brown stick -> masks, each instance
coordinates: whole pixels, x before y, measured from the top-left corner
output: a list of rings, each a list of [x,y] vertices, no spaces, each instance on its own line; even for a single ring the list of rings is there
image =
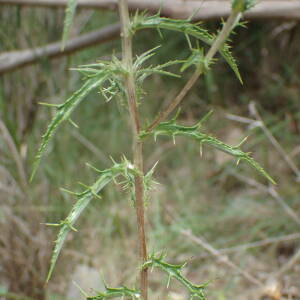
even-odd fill
[[[120,33],[120,24],[115,24],[106,27],[99,30],[88,33],[72,39],[66,42],[66,45],[63,51],[61,49],[61,42],[52,43],[45,46],[32,49],[21,50],[19,51],[5,52],[0,55],[0,75],[7,72],[12,71],[18,68],[31,64],[35,63],[42,58],[46,57],[51,58],[57,57],[69,54],[87,47],[97,44],[103,43],[118,37]]]
[[[242,269],[230,260],[226,255],[222,254],[203,239],[203,238],[198,237],[194,236],[190,230],[181,230],[181,233],[202,247],[207,251],[218,258],[220,261],[236,271],[243,276],[250,282],[261,287],[263,286],[263,284],[248,272]]]
[[[13,158],[14,158],[18,172],[18,173],[22,188],[23,188],[24,192],[26,192],[28,187],[28,180],[27,178],[25,169],[22,158],[11,135],[4,122],[3,122],[0,117],[0,135],[6,143],[8,148],[11,153]]]
[[[132,54],[132,39],[129,28],[130,23],[127,0],[119,0],[119,10],[122,28],[122,46],[123,64],[127,71],[125,83],[127,93],[129,110],[130,114],[133,138],[133,149],[134,165],[140,174],[135,177],[135,201],[138,231],[140,262],[142,266],[147,260],[147,249],[145,231],[144,208],[144,196],[143,173],[143,142],[139,139],[140,129],[140,119],[137,104],[136,89],[133,71]],[[148,270],[145,268],[140,268],[140,287],[142,299],[147,300],[148,280]]]
[[[249,108],[250,114],[254,116],[258,123],[261,128],[269,140],[276,150],[282,157],[283,158],[294,173],[298,182],[300,182],[300,171],[296,164],[295,163],[290,157],[279,143],[271,132],[266,126],[262,118],[258,112],[254,101],[250,101]]]
[[[180,103],[194,85],[200,76],[201,76],[202,72],[201,70],[196,69],[193,74],[179,93],[176,97],[176,98],[171,101],[165,109],[161,111],[157,117],[153,122],[147,129],[147,132],[151,132],[156,126],[167,118],[172,112]]]
[[[214,0],[207,1],[179,0],[150,0],[129,0],[128,2],[130,10],[147,10],[151,12],[157,12],[161,7],[161,13],[166,16],[180,18],[186,18],[192,15],[199,9],[199,10],[194,16],[194,20],[204,20],[224,18],[229,16],[230,12],[230,1]],[[257,19],[255,18],[269,19],[273,19],[300,20],[300,2],[297,0],[272,0],[268,1],[261,1],[253,8],[245,14],[245,18]],[[67,5],[67,0],[0,0],[0,5],[16,5],[25,6],[48,7],[63,7]],[[97,9],[117,9],[117,0],[78,0],[78,8]]]
[[[217,251],[221,254],[225,254],[237,252],[246,251],[246,250],[258,247],[266,246],[272,244],[276,244],[282,242],[293,240],[300,239],[300,233],[294,233],[292,234],[286,235],[284,236],[267,238],[263,240],[261,240],[254,242],[245,244],[241,244],[233,247],[217,249]],[[196,256],[195,256],[190,260],[202,259],[207,257],[212,254],[203,254]]]
[[[286,202],[280,195],[277,191],[273,186],[266,186],[262,184],[251,178],[249,178],[243,175],[235,173],[236,172],[230,172],[230,174],[243,182],[247,183],[247,184],[256,188],[259,190],[268,194],[279,203],[286,213],[293,221],[299,225],[300,225],[300,218],[295,212]]]
[[[290,271],[300,259],[300,248],[298,248],[298,249],[294,255],[274,274],[274,277],[279,277],[283,276],[286,272]]]

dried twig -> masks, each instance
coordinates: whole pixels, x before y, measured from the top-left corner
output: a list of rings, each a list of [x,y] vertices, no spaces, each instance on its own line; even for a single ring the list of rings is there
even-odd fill
[[[9,131],[3,121],[0,118],[0,133],[4,141],[5,141],[10,152],[15,161],[18,172],[19,177],[22,187],[26,192],[28,185],[28,183],[25,168],[21,157],[19,152]]]
[[[264,121],[263,120],[257,110],[254,102],[249,103],[249,108],[250,114],[254,116],[259,125],[259,126],[263,131],[271,143],[278,152],[286,162],[291,169],[295,174],[298,182],[299,180],[300,182],[300,171],[299,169],[289,156],[282,147],[265,125]]]
[[[300,233],[295,233],[287,235],[284,236],[267,238],[263,240],[261,240],[254,242],[226,248],[217,249],[217,251],[221,254],[226,254],[230,253],[243,251],[254,248],[266,246],[272,244],[299,239],[300,239]],[[208,254],[204,254],[197,256],[193,257],[193,261],[195,259],[201,259],[206,257],[210,255]]]
[[[129,0],[129,10],[147,10],[151,12],[156,12],[161,9],[162,14],[169,17],[182,18],[186,18],[193,15],[195,20],[204,20],[224,18],[229,16],[230,12],[230,1],[215,0],[205,1],[181,0],[150,0]],[[257,5],[250,10],[245,15],[246,18],[278,19],[293,20],[300,20],[300,2],[296,0],[275,0],[263,1],[258,1]],[[63,7],[67,5],[67,0],[0,0],[0,5],[14,5],[25,6],[48,7]],[[117,9],[117,0],[78,0],[78,8],[97,9]]]
[[[272,186],[266,186],[262,184],[251,178],[249,178],[243,175],[234,173],[235,172],[230,172],[230,174],[238,179],[243,182],[258,189],[259,190],[268,194],[274,198],[281,206],[284,210],[291,218],[294,221],[299,225],[300,225],[300,219],[299,217],[294,211],[285,201],[279,194],[276,189]]]
[[[300,259],[300,247],[295,254],[277,271],[274,276],[275,277],[280,277],[285,273],[295,266],[295,265]]]
[[[236,271],[244,277],[250,282],[261,287],[263,286],[263,283],[262,283],[254,277],[248,272],[242,269],[230,260],[229,260],[228,256],[225,255],[221,253],[204,240],[203,238],[198,237],[194,236],[190,230],[181,230],[181,233],[187,237],[191,240],[196,243],[202,247],[210,253],[218,258],[220,261]]]
[[[19,186],[19,184],[12,175],[9,170],[2,165],[0,165],[0,177],[2,178],[2,182],[0,184],[0,192],[1,190],[4,192],[21,197],[25,195],[24,194]]]
[[[40,47],[33,49],[29,49],[17,51],[7,52],[0,54],[0,75],[10,71],[12,71],[24,66],[31,64],[36,63],[43,58],[53,58],[66,55],[90,46],[103,43],[119,37],[120,31],[120,24],[114,24],[101,29],[96,31],[91,32],[69,40],[66,43],[65,47],[63,51],[61,49],[61,42],[52,43],[45,46]]]

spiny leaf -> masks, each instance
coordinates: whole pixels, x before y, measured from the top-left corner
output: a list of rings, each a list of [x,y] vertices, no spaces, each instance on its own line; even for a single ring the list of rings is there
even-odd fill
[[[201,23],[193,24],[188,20],[180,20],[168,18],[161,17],[157,15],[149,16],[143,14],[139,14],[141,15],[136,15],[131,24],[131,28],[130,28],[133,33],[138,30],[148,28],[158,28],[177,31],[181,32],[185,34],[193,36],[208,44],[212,42],[214,38],[207,30],[197,26]]]
[[[42,157],[50,140],[54,134],[61,122],[68,119],[71,113],[75,108],[83,99],[85,97],[94,89],[98,87],[104,80],[105,82],[106,77],[100,77],[102,78],[95,77],[97,78],[91,78],[86,81],[79,90],[76,91],[66,102],[62,104],[57,107],[58,110],[48,127],[45,134],[42,137],[42,142],[35,157],[31,179],[32,180],[36,172]]]
[[[214,42],[215,36],[211,34],[205,29],[202,28],[198,25],[201,23],[192,24],[189,19],[187,20],[179,20],[161,17],[158,15],[148,16],[144,14],[140,14],[135,16],[132,21],[131,26],[131,32],[133,33],[138,30],[148,28],[157,28],[164,29],[181,32],[187,36],[192,36],[196,38],[209,45],[210,45]],[[235,60],[232,55],[230,51],[230,47],[226,44],[219,50],[220,53],[232,69],[242,84],[242,80]]]
[[[196,65],[196,67],[200,67],[200,66],[205,70],[207,70],[209,68],[209,64],[212,62],[208,62],[205,60],[204,51],[202,48],[199,48],[195,49],[191,49],[192,53],[182,66],[180,71],[182,72],[186,70],[188,68],[193,65]]]
[[[157,267],[164,271],[168,274],[169,278],[168,283],[170,279],[174,278],[184,285],[188,290],[190,294],[190,299],[199,298],[197,299],[205,300],[204,289],[205,285],[196,285],[191,282],[185,277],[182,274],[182,269],[185,265],[185,263],[180,265],[176,265],[167,263],[168,262],[163,261],[164,255],[155,256],[154,254],[149,257],[148,261],[145,262],[142,267],[145,268]]]
[[[67,235],[82,212],[88,205],[94,196],[94,195],[99,193],[103,187],[109,183],[112,179],[112,177],[106,175],[102,175],[91,187],[91,188],[77,195],[78,199],[76,203],[67,218],[61,223],[61,227],[56,242],[55,240],[55,245],[52,256],[51,261],[50,267],[47,278],[47,282],[48,282],[52,274],[58,257],[67,236]]]
[[[89,78],[93,77],[97,77],[106,75],[107,79],[103,83],[103,84],[100,88],[100,92],[107,102],[113,98],[119,95],[125,96],[125,92],[123,84],[124,75],[128,72],[123,66],[122,62],[116,57],[113,55],[111,61],[106,61],[100,60],[96,63],[85,65],[75,69],[79,71],[87,77]],[[107,85],[104,84],[106,81]]]
[[[132,299],[140,299],[141,297],[140,291],[134,289],[130,289],[124,286],[123,287],[117,288],[115,288],[105,287],[105,292],[101,292],[94,296],[87,297],[87,300],[101,300],[105,299],[118,298],[120,297],[125,298],[123,297],[128,297]]]
[[[156,166],[158,162],[154,164],[154,166],[144,175],[142,174],[132,166],[132,169],[127,169],[127,171],[123,173],[124,181],[120,182],[120,184],[122,184],[124,190],[128,190],[129,191],[131,195],[131,199],[133,202],[134,205],[135,203],[135,176],[142,176],[143,181],[144,193],[144,200],[146,205],[149,198],[149,192],[152,188],[154,184],[158,184],[157,182],[153,180],[153,174]]]
[[[76,9],[77,4],[77,0],[68,0],[68,1],[65,13],[64,27],[63,31],[62,46],[62,50],[64,50],[65,44],[68,38],[71,27]]]
[[[113,56],[111,61],[100,61],[97,63],[80,67],[75,69],[85,74],[86,80],[82,87],[78,90],[64,103],[57,106],[57,112],[48,127],[45,134],[43,135],[42,142],[38,150],[33,166],[33,171],[31,177],[32,181],[44,152],[51,138],[62,121],[69,119],[71,113],[84,98],[94,89],[99,88],[100,92],[105,98],[108,101],[119,93],[124,93],[124,89],[122,85],[123,81],[123,74],[127,72],[122,66],[121,62],[117,58]],[[105,84],[108,80],[110,86],[106,89]]]
[[[220,51],[221,54],[226,61],[234,72],[237,77],[239,80],[242,85],[243,83],[243,81],[239,71],[238,66],[236,60],[233,56],[230,50],[230,46],[227,44],[225,44]]]
[[[143,176],[144,194],[144,198],[147,205],[147,202],[149,198],[149,192],[152,188],[154,185],[155,184],[159,184],[153,178],[153,174],[156,167],[158,163],[157,161],[152,168]]]
[[[176,77],[180,77],[180,75],[164,70],[166,68],[172,65],[179,64],[180,64],[184,61],[178,60],[174,60],[176,61],[170,61],[166,63],[159,65],[157,65],[153,67],[151,66],[147,68],[143,68],[138,70],[136,70],[135,75],[136,73],[136,78],[137,82],[141,85],[144,80],[149,76],[153,74],[159,74],[167,76]]]
[[[137,56],[137,57],[133,64],[133,68],[135,76],[137,82],[141,87],[142,82],[149,76],[153,74],[158,74],[175,77],[179,77],[181,76],[165,70],[165,67],[166,68],[173,65],[182,63],[185,61],[180,60],[170,61],[163,64],[158,65],[154,66],[150,66],[143,68],[142,67],[142,66],[145,62],[146,61],[156,54],[155,51],[161,46],[158,46],[145,52],[139,56]]]
[[[212,136],[199,131],[200,128],[203,122],[203,120],[197,123],[193,126],[184,126],[176,124],[177,116],[169,121],[160,123],[152,132],[142,132],[140,136],[142,138],[150,134],[154,135],[155,140],[158,135],[166,135],[171,136],[174,138],[177,136],[184,136],[192,138],[200,143],[200,147],[202,147],[202,144],[207,144],[219,150],[229,154],[237,158],[238,162],[244,160],[253,167],[261,174],[268,179],[271,183],[276,184],[270,175],[261,167],[259,163],[254,160],[249,154],[244,152],[240,149],[241,143],[237,146],[231,146],[223,142]],[[246,140],[244,138],[243,142]]]
[[[57,226],[61,226],[55,245],[52,256],[51,261],[50,267],[47,278],[48,282],[52,274],[58,257],[67,236],[67,235],[71,229],[74,229],[74,225],[77,220],[83,211],[89,204],[94,197],[98,197],[99,192],[112,180],[116,177],[120,175],[127,177],[129,173],[134,173],[135,171],[130,162],[124,158],[122,163],[115,163],[111,168],[101,171],[94,168],[100,175],[96,182],[91,186],[87,186],[83,192],[79,193],[75,193],[71,192],[71,194],[75,194],[77,197],[77,201],[69,214],[66,219],[59,224],[54,224]]]
[[[155,50],[156,50],[161,47],[160,45],[148,50],[140,55],[137,56],[133,64],[133,68],[136,70],[140,68],[144,63],[146,61],[156,54]]]

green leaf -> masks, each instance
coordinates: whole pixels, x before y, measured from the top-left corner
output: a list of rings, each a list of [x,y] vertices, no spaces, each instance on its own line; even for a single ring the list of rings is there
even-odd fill
[[[199,142],[201,151],[202,153],[202,145],[207,144],[219,150],[229,154],[237,158],[237,162],[244,160],[261,174],[268,179],[271,183],[276,184],[270,175],[261,167],[259,163],[254,160],[249,154],[242,151],[240,147],[246,139],[243,140],[239,145],[235,146],[231,146],[223,142],[212,136],[199,131],[200,128],[204,120],[203,119],[199,122],[193,126],[184,126],[176,124],[177,115],[169,121],[163,122],[158,125],[152,132],[142,132],[140,136],[142,138],[152,134],[156,140],[157,135],[163,135],[172,136],[174,140],[176,136],[182,136],[189,137]],[[204,119],[208,118],[206,116]]]
[[[48,127],[45,134],[42,137],[42,142],[35,157],[33,166],[33,170],[30,181],[32,180],[36,172],[42,157],[50,140],[53,136],[59,126],[64,120],[68,120],[72,111],[76,108],[79,103],[94,89],[100,86],[106,79],[106,77],[101,77],[91,78],[86,81],[79,90],[78,90],[64,103],[58,106],[57,109],[58,110]]]
[[[138,70],[144,63],[146,61],[152,57],[157,53],[154,51],[161,47],[160,45],[148,50],[140,55],[137,56],[133,64],[133,68],[136,70]]]
[[[166,63],[159,65],[153,66],[149,66],[149,67],[136,70],[135,75],[136,73],[136,78],[137,82],[141,85],[144,80],[148,77],[153,74],[157,74],[174,77],[178,78],[181,76],[180,75],[164,70],[166,68],[173,65],[182,63],[184,62],[180,60],[176,60],[174,61],[170,61]]]
[[[190,294],[190,298],[188,299],[193,299],[197,298],[203,300],[205,300],[204,290],[205,284],[203,285],[196,285],[194,284],[185,277],[182,274],[182,270],[185,265],[185,263],[180,265],[176,265],[167,263],[168,262],[163,261],[164,255],[155,256],[154,254],[149,257],[148,261],[145,262],[142,267],[144,268],[148,268],[155,267],[159,268],[167,273],[169,277],[168,282],[168,286],[170,281],[170,280],[174,278],[175,279],[184,285],[188,290]]]
[[[182,72],[186,70],[188,68],[193,65],[197,65],[195,66],[198,67],[202,66],[203,69],[206,70],[209,68],[209,62],[205,61],[204,50],[201,48],[198,49],[191,49],[192,53],[182,66],[180,71]]]
[[[189,20],[180,20],[168,18],[161,17],[157,15],[149,16],[144,14],[140,14],[135,16],[131,24],[131,32],[134,33],[135,31],[147,28],[157,28],[181,32],[185,34],[193,36],[202,41],[210,45],[214,39],[214,36],[210,34],[207,30],[197,26],[201,23],[192,24]]]
[[[156,167],[158,163],[157,161],[152,168],[143,176],[144,194],[144,198],[145,204],[147,204],[149,197],[149,193],[152,188],[155,184],[159,184],[153,178],[153,174]]]
[[[185,61],[178,60],[166,62],[166,63],[154,66],[150,66],[143,68],[142,67],[145,62],[156,54],[154,51],[161,47],[159,46],[156,47],[147,51],[136,57],[136,58],[133,64],[133,68],[136,80],[139,85],[140,86],[147,77],[153,74],[157,74],[175,77],[179,77],[181,76],[165,70],[165,67],[166,68],[173,65],[182,63]]]
[[[236,60],[233,56],[230,50],[230,46],[227,44],[226,44],[219,50],[221,54],[226,61],[234,72],[241,84],[243,84],[243,81],[239,71],[238,66]]]
[[[67,236],[67,235],[71,229],[75,230],[74,225],[78,218],[94,197],[99,197],[98,194],[107,184],[117,176],[122,175],[126,178],[128,177],[128,173],[135,173],[135,169],[134,169],[129,161],[124,158],[123,163],[115,163],[111,168],[101,171],[94,168],[100,175],[96,182],[91,186],[87,186],[85,191],[78,193],[69,192],[77,196],[77,202],[73,207],[67,218],[60,223],[56,225],[61,227],[56,241],[51,260],[50,268],[48,274],[47,278],[47,282],[48,282],[52,274],[57,260]]]
[[[74,206],[72,210],[66,219],[60,224],[61,226],[55,245],[52,256],[51,261],[50,267],[47,278],[47,282],[48,282],[53,272],[56,262],[67,236],[67,235],[84,209],[86,208],[94,196],[98,194],[104,187],[106,185],[113,179],[106,175],[100,177],[92,187],[82,193],[78,194],[78,200]]]
[[[100,92],[108,101],[119,93],[124,93],[123,80],[124,75],[127,71],[122,67],[122,63],[115,57],[113,56],[111,61],[100,61],[96,63],[80,67],[75,69],[85,75],[86,80],[82,87],[78,90],[64,103],[56,106],[58,110],[48,127],[46,132],[43,136],[42,142],[39,148],[33,164],[33,171],[31,177],[31,181],[34,176],[44,152],[51,138],[62,121],[69,119],[71,113],[84,98],[95,88],[99,88]],[[104,85],[108,81],[110,85],[107,89]]]
[[[68,0],[67,6],[65,12],[65,16],[63,33],[62,42],[62,50],[64,50],[66,41],[67,41],[71,27],[75,13],[77,5],[77,0]]]
[[[196,38],[211,46],[215,39],[215,35],[210,34],[207,30],[199,26],[201,23],[192,24],[189,19],[185,20],[179,20],[161,17],[157,15],[152,16],[148,16],[144,14],[140,14],[135,16],[132,21],[131,26],[131,32],[134,33],[138,30],[149,28],[156,28],[169,30],[181,32],[187,36],[192,36]],[[242,84],[241,74],[240,74],[235,60],[230,52],[230,48],[226,43],[219,51],[222,56],[226,61],[232,69]]]

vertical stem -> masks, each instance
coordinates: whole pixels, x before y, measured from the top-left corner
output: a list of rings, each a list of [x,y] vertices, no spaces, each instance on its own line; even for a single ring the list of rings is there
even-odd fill
[[[139,250],[140,263],[142,264],[147,261],[147,249],[145,231],[144,208],[144,198],[143,173],[143,142],[139,139],[140,127],[140,122],[139,113],[137,107],[136,88],[134,80],[132,61],[132,38],[129,29],[130,21],[129,17],[127,0],[119,0],[119,10],[122,28],[121,32],[122,40],[122,50],[123,64],[128,72],[125,79],[125,83],[127,94],[129,110],[131,121],[133,140],[133,158],[135,167],[140,171],[140,175],[135,176],[135,188],[136,208],[137,224],[138,228]],[[141,267],[140,276],[140,286],[142,298],[143,300],[147,300],[148,278],[148,274],[147,269]]]

